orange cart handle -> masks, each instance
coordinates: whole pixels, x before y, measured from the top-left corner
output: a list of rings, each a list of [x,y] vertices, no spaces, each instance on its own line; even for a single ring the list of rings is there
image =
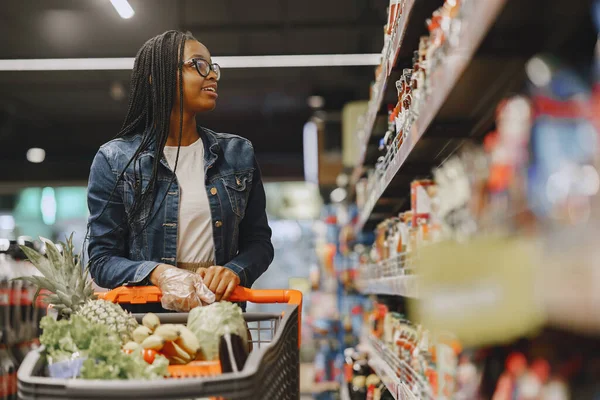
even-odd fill
[[[253,289],[238,286],[234,291],[228,300],[238,302],[248,301],[254,303],[285,303],[298,306],[298,340],[299,346],[301,341],[301,322],[302,300],[302,294],[299,290],[285,289],[269,289],[267,290]],[[160,302],[162,295],[161,290],[155,286],[122,286],[107,292],[96,293],[97,297],[115,303],[126,304],[143,304]]]
[[[238,286],[229,299],[230,301],[241,302],[247,301],[255,303],[286,303],[301,306],[302,302],[302,294],[300,291],[288,289],[279,289],[257,290]],[[155,286],[122,286],[107,292],[97,293],[98,298],[117,303],[123,304],[127,303],[132,304],[143,304],[160,302],[162,295],[161,290]]]

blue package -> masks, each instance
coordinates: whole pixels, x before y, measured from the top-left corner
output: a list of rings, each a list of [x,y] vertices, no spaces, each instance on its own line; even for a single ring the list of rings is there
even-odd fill
[[[530,207],[538,217],[548,217],[552,212],[555,206],[564,202],[569,196],[587,196],[586,188],[582,186],[582,167],[591,166],[598,149],[598,140],[597,133],[591,122],[584,119],[570,118],[555,118],[548,116],[541,116],[533,123],[531,140],[532,162],[529,172],[529,187],[528,194]]]
[[[53,378],[68,379],[75,378],[79,376],[82,367],[84,362],[88,358],[81,357],[70,360],[67,360],[53,363],[48,366],[48,375]]]

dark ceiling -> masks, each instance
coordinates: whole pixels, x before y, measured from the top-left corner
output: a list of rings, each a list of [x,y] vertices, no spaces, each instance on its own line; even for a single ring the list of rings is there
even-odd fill
[[[290,54],[377,53],[382,49],[387,0],[211,0],[129,0],[136,13],[131,20],[120,19],[108,0],[2,0],[0,15],[0,59],[107,57],[133,57],[145,40],[168,29],[189,30],[212,51],[213,56],[232,56]],[[87,179],[90,163],[99,146],[113,137],[119,129],[126,107],[126,99],[116,101],[110,94],[110,86],[120,82],[128,92],[129,71],[68,71],[64,72],[0,72],[0,182],[67,181],[82,181]],[[339,111],[346,102],[367,97],[373,67],[320,67],[314,68],[241,69],[223,71],[217,110],[200,117],[201,123],[215,130],[239,134],[253,141],[266,179],[298,179],[302,177],[302,127],[312,113],[307,104],[307,97],[316,94],[324,96],[326,111]],[[29,147],[42,147],[48,152],[43,164],[29,164],[24,156]]]

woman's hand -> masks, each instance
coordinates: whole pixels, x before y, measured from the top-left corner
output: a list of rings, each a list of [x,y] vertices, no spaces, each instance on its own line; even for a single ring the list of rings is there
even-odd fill
[[[161,289],[162,293],[161,303],[164,308],[179,312],[186,312],[205,303],[211,303],[215,301],[215,295],[209,291],[203,280],[199,275],[189,271],[165,265],[159,265],[153,272],[150,279],[157,286]]]
[[[240,284],[240,277],[230,269],[220,266],[212,266],[208,268],[200,268],[196,271],[203,279],[204,283],[215,295],[216,301],[224,300],[228,300],[237,286]]]

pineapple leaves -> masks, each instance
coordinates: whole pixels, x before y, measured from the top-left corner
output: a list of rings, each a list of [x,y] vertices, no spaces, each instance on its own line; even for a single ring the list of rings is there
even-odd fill
[[[46,245],[46,254],[51,263],[55,270],[60,270],[61,262],[61,257],[62,258],[59,251],[54,243],[47,239],[43,238],[41,238],[44,242]]]
[[[36,276],[24,276],[26,277],[21,277],[13,279],[14,280],[18,280],[25,281],[31,283],[40,289],[46,289],[52,292],[56,291],[56,287],[53,282],[49,280],[42,277]]]
[[[46,244],[46,257],[31,248],[21,246],[21,248],[30,261],[43,276],[32,276],[16,278],[33,284],[38,288],[35,298],[42,294],[47,302],[54,305],[56,309],[64,315],[68,315],[82,307],[87,300],[96,298],[93,291],[92,282],[89,278],[89,267],[82,268],[80,258],[75,255],[72,235],[66,239],[66,243],[61,242],[58,246],[48,239],[39,237]],[[52,293],[48,294],[45,290]]]
[[[45,257],[36,251],[28,247],[24,246],[21,245],[20,248],[25,254],[29,260],[31,262],[36,266],[44,260],[45,262]]]
[[[46,258],[36,251],[28,247],[20,246],[22,250],[31,262],[42,275],[48,277],[53,275],[52,271],[51,266]]]

